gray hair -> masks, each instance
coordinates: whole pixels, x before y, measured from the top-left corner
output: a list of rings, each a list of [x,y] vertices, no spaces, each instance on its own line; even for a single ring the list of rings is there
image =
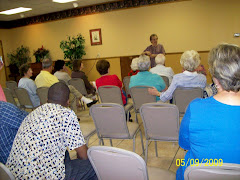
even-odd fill
[[[210,69],[209,69],[212,76],[218,80],[224,90],[228,91],[239,92],[240,88],[240,49],[237,45],[225,44],[221,44],[211,50],[209,54],[209,58],[208,61]]]
[[[47,58],[45,59],[43,59],[42,64],[42,68],[45,69],[50,68],[48,67],[52,66],[53,63],[51,59]]]
[[[131,66],[130,66],[133,71],[139,70],[138,69],[138,62],[139,58],[134,58],[133,60],[132,58]]]
[[[185,51],[182,55],[180,61],[180,63],[184,70],[191,71],[193,71],[199,66],[200,62],[200,56],[197,51],[193,50],[188,50],[190,51]]]
[[[155,58],[155,60],[156,64],[160,64],[164,65],[166,57],[165,59],[165,56],[162,54],[158,54]]]
[[[148,71],[148,70],[150,66],[150,60],[149,56],[144,55],[140,55],[142,56],[139,56],[138,63],[138,70],[141,71]]]

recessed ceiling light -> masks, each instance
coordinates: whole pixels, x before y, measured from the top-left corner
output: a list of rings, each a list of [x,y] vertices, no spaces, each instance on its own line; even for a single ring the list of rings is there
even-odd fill
[[[66,3],[75,1],[77,0],[52,0],[53,2],[60,3]]]
[[[28,11],[32,10],[32,8],[28,8],[20,7],[18,8],[11,9],[9,10],[1,11],[0,14],[10,15],[19,13]]]

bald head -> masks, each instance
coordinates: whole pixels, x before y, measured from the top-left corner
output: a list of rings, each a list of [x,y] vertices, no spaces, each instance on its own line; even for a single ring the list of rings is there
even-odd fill
[[[48,93],[48,102],[51,103],[59,104],[66,107],[68,106],[68,103],[70,91],[67,85],[61,82],[59,82],[54,84],[49,88]]]

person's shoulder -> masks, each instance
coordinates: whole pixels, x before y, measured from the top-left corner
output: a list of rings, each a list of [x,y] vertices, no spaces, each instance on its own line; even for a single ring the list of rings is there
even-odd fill
[[[213,97],[209,97],[207,98],[197,98],[191,101],[190,106],[193,107],[201,107],[209,105],[212,107],[213,102],[214,104]]]

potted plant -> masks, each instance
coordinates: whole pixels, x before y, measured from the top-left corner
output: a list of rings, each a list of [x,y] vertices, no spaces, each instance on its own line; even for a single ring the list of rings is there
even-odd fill
[[[65,64],[72,68],[72,61],[75,59],[82,59],[82,56],[85,55],[86,55],[84,48],[86,47],[84,45],[85,41],[84,37],[80,34],[79,33],[76,37],[74,36],[72,37],[68,36],[67,40],[64,40],[60,42],[60,47],[62,50],[64,54],[64,59],[69,59],[70,61],[71,62]]]
[[[42,62],[41,61],[45,58],[49,58],[49,50],[46,49],[42,46],[43,47],[39,48],[35,51],[34,51],[33,55],[34,55],[36,59],[36,63]]]

